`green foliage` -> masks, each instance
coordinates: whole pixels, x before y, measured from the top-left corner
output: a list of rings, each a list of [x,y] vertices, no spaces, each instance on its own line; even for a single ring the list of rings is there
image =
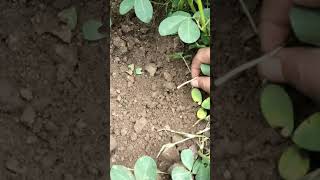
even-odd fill
[[[203,101],[201,105],[202,107],[203,108],[207,110],[210,110],[210,97],[207,98]]]
[[[149,23],[152,19],[153,15],[153,7],[150,1],[151,0],[123,0],[120,5],[119,12],[122,16],[123,15],[127,13],[132,9],[134,9],[136,15],[141,21],[145,23]]]
[[[201,73],[206,76],[210,76],[210,65],[206,64],[202,64],[200,65]]]
[[[306,154],[301,152],[298,148],[294,147],[289,147],[282,155],[280,159],[278,167],[281,177],[286,180],[297,180],[302,177],[307,173],[309,169],[310,163],[309,157]]]
[[[319,180],[320,178],[320,169],[317,169],[313,171],[302,178],[298,180]]]
[[[290,16],[290,20],[295,34],[300,41],[311,44],[320,46],[320,32],[320,10],[318,9],[311,9],[303,7],[297,6],[296,6],[291,9]]]
[[[134,172],[136,179],[137,180],[147,180],[145,179],[152,180],[156,180],[157,176],[157,167],[156,163],[152,158],[147,156],[142,156],[144,157],[140,157],[135,164],[134,168]]]
[[[111,180],[147,180],[145,179],[152,180],[156,180],[157,178],[157,167],[156,163],[151,157],[147,156],[141,156],[136,162],[134,168],[134,176],[130,170],[129,169],[123,166],[117,165],[113,165],[111,169],[110,174]]]
[[[199,108],[199,110],[197,112],[197,118],[200,120],[202,120],[206,118],[207,116],[207,111],[205,109],[201,108]]]
[[[163,36],[172,35],[177,33],[181,23],[188,18],[187,16],[179,15],[172,15],[161,22],[159,26],[159,32],[161,36]]]
[[[119,11],[121,15],[123,15],[127,13],[132,9],[134,8],[134,6],[135,0],[123,0],[120,5]]]
[[[74,30],[76,28],[77,22],[77,12],[75,7],[70,7],[72,8],[65,9],[58,14],[58,16],[61,20],[67,24],[68,28],[70,28],[70,30]]]
[[[202,102],[202,96],[201,91],[197,88],[192,88],[191,92],[191,96],[194,102],[198,103],[200,106]]]
[[[189,171],[185,168],[181,166],[178,166],[173,169],[171,174],[172,180],[192,180],[192,175],[190,171]]]
[[[135,179],[131,171],[129,171],[126,167],[119,165],[116,165],[112,166],[110,173],[111,180],[135,180]]]
[[[103,34],[99,32],[99,28],[102,27],[103,24],[99,21],[95,20],[88,20],[83,24],[82,31],[85,39],[91,41],[93,41],[101,39],[106,37],[106,34]]]
[[[181,23],[178,30],[178,34],[181,40],[186,43],[188,44],[196,42],[200,37],[200,31],[197,25],[193,20],[188,18],[189,19],[187,19]]]
[[[298,146],[307,150],[314,151],[320,151],[320,143],[319,139],[320,135],[320,113],[316,113],[303,122],[302,123],[296,130],[293,137],[293,140]]]
[[[187,167],[187,169],[191,171],[195,160],[194,155],[192,151],[193,150],[188,149],[186,149],[182,151],[181,154],[181,160],[185,167]]]
[[[198,180],[209,180],[210,178],[210,165],[208,161],[203,158],[200,158],[196,159],[194,154],[190,149],[186,149],[181,152],[181,160],[183,164],[186,167],[179,165],[174,168],[171,173],[172,180],[194,180],[193,175],[195,175],[195,179]]]
[[[275,85],[269,85],[264,88],[264,89],[261,96],[260,103],[262,112],[265,118],[272,128],[282,128],[281,134],[286,137],[290,136],[293,130],[294,126],[294,119],[293,106],[290,98],[283,88],[281,86]]]

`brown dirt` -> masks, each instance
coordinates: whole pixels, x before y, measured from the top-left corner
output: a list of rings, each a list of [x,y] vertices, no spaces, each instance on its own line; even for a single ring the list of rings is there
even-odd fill
[[[104,46],[103,42],[89,43],[83,40],[81,33],[81,25],[86,19],[102,17],[102,1],[64,1],[58,0],[52,1],[20,0],[18,1],[0,1],[0,125],[0,179],[27,179],[63,179],[67,180],[78,179],[106,179],[106,170],[107,162],[106,155],[107,149],[106,122],[103,122],[105,93],[104,82]],[[65,43],[52,32],[57,30],[62,32],[68,42],[69,33],[63,30],[61,24],[55,24],[58,20],[57,15],[62,9],[72,5],[76,6],[78,13],[78,27],[72,34],[70,43]]]
[[[213,154],[215,166],[217,172],[216,179],[248,180],[274,180],[279,179],[277,171],[277,163],[281,153],[287,145],[286,140],[270,127],[263,118],[259,106],[259,99],[262,83],[255,69],[251,69],[243,73],[238,77],[233,80],[228,82],[223,86],[215,89],[213,96],[215,100],[213,114],[215,121],[214,126],[215,136],[213,146]],[[217,13],[217,29],[215,45],[216,47],[216,60],[214,61],[214,73],[217,78],[221,76],[235,67],[261,55],[258,37],[255,37],[246,17],[241,9],[238,1],[233,0],[231,1],[223,1],[216,7]],[[250,9],[258,23],[258,15],[261,4],[255,0],[245,1],[252,5]]]
[[[189,85],[179,90],[173,89],[185,81],[189,80],[191,76],[183,62],[179,60],[170,60],[167,56],[175,52],[181,51],[181,43],[177,38],[171,37],[160,37],[157,30],[157,25],[164,15],[163,8],[155,7],[156,20],[149,25],[145,25],[138,20],[132,12],[125,16],[118,15],[118,6],[119,2],[115,2],[112,6],[113,14],[113,24],[111,34],[112,39],[111,44],[111,135],[116,141],[118,145],[111,159],[112,164],[120,164],[132,168],[135,162],[140,156],[147,155],[155,158],[162,145],[171,142],[172,135],[164,132],[157,132],[157,130],[167,127],[177,131],[181,131],[191,133],[203,128],[203,124],[199,126],[192,127],[197,120],[195,114],[197,109],[191,98],[190,93],[191,89]],[[144,69],[143,75],[139,76],[131,76],[126,73],[129,64],[133,64]],[[158,164],[160,170],[167,171],[168,166],[173,163],[160,157]],[[155,75],[151,76],[146,70],[145,66],[151,66],[157,67]],[[136,123],[142,130],[137,130],[134,128]]]

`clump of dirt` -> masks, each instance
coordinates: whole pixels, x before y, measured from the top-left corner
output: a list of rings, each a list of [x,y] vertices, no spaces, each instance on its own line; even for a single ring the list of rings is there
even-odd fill
[[[118,12],[119,1],[112,4],[113,14],[112,13],[113,23],[111,34],[112,39],[111,44],[111,133],[114,144],[110,145],[116,148],[111,158],[112,164],[120,164],[132,168],[135,162],[140,156],[147,155],[155,158],[162,145],[173,141],[177,141],[181,137],[163,132],[156,132],[160,129],[167,128],[178,131],[193,133],[204,128],[203,124],[195,127],[192,125],[197,121],[196,116],[197,107],[191,98],[191,86],[186,86],[179,90],[175,89],[178,85],[191,78],[189,71],[182,60],[172,60],[167,57],[172,53],[182,51],[183,45],[178,38],[172,37],[160,37],[157,28],[159,21],[164,15],[163,10],[155,5],[154,21],[149,26],[142,23],[131,13],[125,16],[120,16]],[[165,172],[177,156],[164,156],[159,159],[158,163],[159,169]],[[128,66],[132,64],[143,69],[143,75],[130,75]],[[187,148],[190,143],[178,147],[178,150]],[[169,160],[163,157],[168,157],[173,158]]]
[[[102,8],[102,1],[66,1],[56,0],[52,1],[24,0],[17,1],[0,1],[0,125],[0,179],[63,179],[67,180],[78,179],[107,179],[106,168],[108,162],[106,158],[107,149],[106,122],[104,122],[105,76],[104,66],[105,46],[102,42],[89,43],[83,40],[81,33],[81,26],[87,20],[93,18],[101,19],[103,15]],[[59,22],[58,13],[64,9],[75,5],[78,12],[78,27],[72,32]]]
[[[213,91],[214,103],[214,108],[212,114],[215,120],[214,125],[215,136],[213,146],[213,156],[215,164],[216,179],[249,180],[271,180],[279,179],[277,168],[277,163],[279,158],[285,147],[287,147],[287,141],[266,123],[261,113],[259,104],[260,92],[262,87],[262,83],[255,69],[250,69],[231,81]],[[214,64],[214,76],[220,77],[235,67],[255,58],[261,56],[259,41],[253,32],[247,18],[244,14],[238,1],[237,0],[220,2],[216,8],[217,19],[216,38],[215,42],[216,50]],[[258,18],[261,4],[257,0],[245,1],[251,6],[250,10],[253,14],[255,18]]]

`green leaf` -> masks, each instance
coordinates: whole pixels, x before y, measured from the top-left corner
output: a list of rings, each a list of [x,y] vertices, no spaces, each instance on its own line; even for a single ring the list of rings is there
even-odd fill
[[[133,9],[135,0],[123,0],[120,5],[119,9],[119,13],[122,15],[126,14],[127,13],[132,9]]]
[[[173,169],[171,174],[172,180],[192,180],[192,176],[191,172],[190,172],[183,167],[182,166],[178,166]]]
[[[200,31],[198,25],[191,19],[187,19],[181,23],[178,30],[178,34],[180,38],[183,42],[188,43],[188,44],[196,42],[200,37]]]
[[[203,101],[201,105],[202,107],[203,108],[207,110],[210,110],[210,97],[207,98]]]
[[[200,106],[202,102],[202,95],[199,89],[197,88],[192,88],[191,95],[192,98],[194,102],[198,103]]]
[[[151,2],[148,0],[135,0],[134,7],[136,16],[143,22],[145,23],[149,23],[151,21],[153,14],[153,8]]]
[[[188,19],[189,18],[185,16],[175,15],[177,16],[172,16],[168,17],[161,22],[159,26],[159,32],[161,36],[163,36],[172,35],[177,33],[180,25],[184,20]]]
[[[275,85],[269,85],[264,88],[264,89],[261,96],[260,103],[263,115],[272,128],[282,128],[281,134],[286,137],[290,136],[293,130],[294,126],[294,117],[293,106],[290,98],[286,92],[281,86]]]
[[[134,176],[133,175],[126,167],[118,165],[113,165],[111,169],[110,174],[111,180],[135,180]]]
[[[134,172],[136,179],[137,180],[156,180],[157,176],[157,167],[156,163],[151,157],[147,156],[141,156],[136,162],[134,168]]]
[[[100,21],[94,20],[89,20],[83,24],[83,28],[82,29],[84,37],[86,40],[93,41],[101,39],[106,37],[106,34],[103,34],[98,31],[101,26],[103,25]]]
[[[141,67],[137,67],[135,70],[135,75],[142,75],[142,68]]]
[[[192,172],[193,174],[197,174],[202,164],[202,163],[200,159],[197,159],[194,164],[192,170]]]
[[[290,19],[293,29],[294,32],[298,39],[303,42],[320,46],[320,17],[320,9],[313,9],[302,7],[301,7],[296,6],[291,9],[290,15]]]
[[[192,150],[188,149],[186,149],[182,151],[181,154],[181,160],[182,162],[187,168],[188,169],[191,171],[195,160]]]
[[[207,111],[202,108],[200,108],[197,112],[197,118],[201,120],[205,119],[207,116]]]
[[[76,28],[77,22],[77,15],[76,8],[74,7],[70,7],[72,8],[65,9],[58,14],[58,16],[63,22],[67,23],[67,27],[68,26],[70,30],[74,30]]]
[[[203,75],[210,76],[210,65],[206,64],[201,64],[200,66],[201,72]]]
[[[191,17],[191,15],[187,12],[181,11],[177,11],[173,13],[172,12],[171,16],[180,16]]]
[[[298,180],[319,180],[320,178],[320,169],[317,169],[313,171],[302,178]]]
[[[309,157],[305,154],[302,153],[298,148],[294,147],[289,147],[282,155],[279,161],[278,168],[281,177],[287,180],[297,180],[302,177],[307,173],[309,169],[310,163]]]
[[[293,138],[294,143],[296,143],[299,147],[312,151],[320,151],[320,143],[319,139],[320,135],[320,113],[315,113],[303,122],[302,123],[296,130],[294,133]]]
[[[200,167],[197,174],[196,173],[196,178],[194,179],[199,180],[210,180],[210,168],[209,164],[208,166],[205,166],[205,165],[201,163]]]
[[[204,11],[204,13],[206,20],[209,20],[210,18],[210,8],[206,8],[202,11]],[[200,12],[198,11],[193,15],[193,19],[194,18],[199,21],[200,19]]]

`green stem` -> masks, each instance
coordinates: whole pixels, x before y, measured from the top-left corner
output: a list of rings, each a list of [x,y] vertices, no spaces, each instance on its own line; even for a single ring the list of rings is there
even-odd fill
[[[185,3],[185,0],[180,0],[178,4],[178,9],[181,10],[182,10]]]
[[[196,4],[197,3],[200,15],[200,20],[201,28],[204,33],[207,33],[206,24],[206,19],[204,13],[203,5],[201,0],[196,0]]]
[[[193,13],[197,12],[196,11],[195,7],[193,3],[193,0],[188,0],[188,3]]]

